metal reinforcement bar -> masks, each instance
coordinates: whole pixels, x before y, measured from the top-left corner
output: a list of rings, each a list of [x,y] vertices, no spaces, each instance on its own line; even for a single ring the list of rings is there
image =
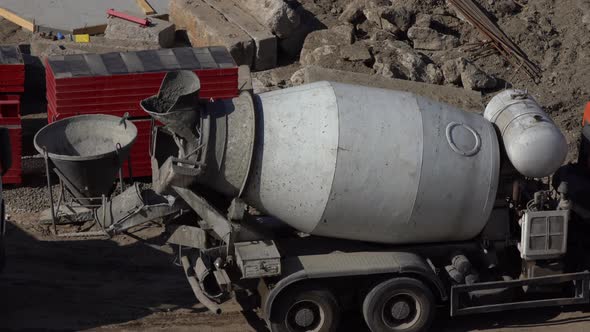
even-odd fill
[[[486,15],[482,11],[472,0],[448,0],[467,20],[483,34],[490,39],[493,45],[506,60],[515,68],[522,68],[526,71],[528,75],[536,81],[540,80],[541,74],[541,69],[537,64],[530,60],[524,51],[517,45]],[[516,63],[510,58],[515,58],[518,62]]]

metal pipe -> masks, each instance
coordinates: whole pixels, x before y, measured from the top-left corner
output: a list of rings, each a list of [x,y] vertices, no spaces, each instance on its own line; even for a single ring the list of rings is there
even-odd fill
[[[49,168],[49,162],[48,153],[46,147],[43,147],[44,156],[46,172],[47,179],[47,183],[49,194],[51,206],[52,221],[53,229],[54,234],[57,234],[56,220],[56,216],[54,204],[53,195],[51,185],[50,175]]]
[[[222,309],[215,303],[208,298],[204,293],[198,281],[194,275],[195,275],[193,268],[191,266],[187,256],[182,256],[181,261],[185,274],[194,293],[198,301],[207,308],[211,311],[218,315],[222,313]]]

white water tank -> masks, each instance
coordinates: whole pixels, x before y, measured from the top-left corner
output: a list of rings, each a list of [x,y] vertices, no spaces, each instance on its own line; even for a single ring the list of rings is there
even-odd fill
[[[508,158],[519,173],[529,177],[539,178],[551,175],[562,165],[566,157],[568,148],[565,137],[549,116],[545,113],[539,105],[525,90],[505,90],[497,95],[490,101],[485,110],[484,117],[496,125],[502,138]]]
[[[329,82],[319,82],[255,96],[257,123],[256,140],[250,174],[243,195],[246,202],[262,211],[278,218],[300,231],[322,236],[394,244],[469,240],[479,234],[489,219],[497,191],[499,168],[499,148],[496,133],[491,123],[479,115],[465,112],[409,93]]]

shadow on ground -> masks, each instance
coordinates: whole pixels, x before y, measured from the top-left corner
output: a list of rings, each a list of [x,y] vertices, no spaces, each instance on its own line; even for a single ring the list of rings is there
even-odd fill
[[[9,225],[6,241],[8,259],[5,271],[0,276],[0,329],[43,329],[80,330],[133,321],[156,312],[163,312],[183,308],[199,313],[205,310],[193,307],[196,301],[188,286],[181,269],[172,264],[173,257],[139,243],[123,246],[108,240],[85,240],[39,241],[13,225]]]

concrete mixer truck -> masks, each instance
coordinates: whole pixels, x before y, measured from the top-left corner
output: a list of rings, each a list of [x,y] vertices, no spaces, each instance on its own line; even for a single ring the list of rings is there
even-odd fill
[[[161,217],[197,300],[215,313],[222,313],[220,304],[234,297],[247,309],[256,309],[272,331],[338,331],[342,311],[351,309],[361,313],[370,331],[428,331],[436,310],[446,308],[452,316],[546,306],[588,303],[590,291],[588,224],[575,211],[567,174],[551,182],[551,176],[559,170],[567,154],[567,141],[551,119],[526,91],[506,90],[493,97],[482,115],[470,113],[410,93],[329,82],[320,82],[254,95],[245,91],[235,99],[204,102],[198,98],[199,80],[192,72],[170,72],[164,80],[159,94],[141,102],[142,108],[154,118],[151,146],[153,185],[148,191],[132,187],[97,208],[97,220],[108,233],[118,233],[150,219]],[[71,137],[75,123],[61,126],[69,149],[80,143]],[[53,159],[66,152],[57,149],[45,152]],[[36,146],[48,130],[59,121],[37,133]]]

